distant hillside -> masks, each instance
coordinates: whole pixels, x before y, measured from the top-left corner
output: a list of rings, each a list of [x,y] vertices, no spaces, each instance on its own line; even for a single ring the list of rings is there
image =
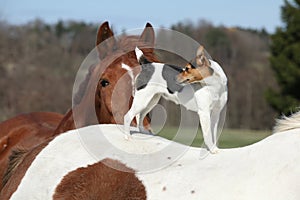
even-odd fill
[[[26,25],[14,26],[4,23],[0,23],[0,121],[7,119],[23,112],[40,111],[53,111],[63,113],[71,106],[72,87],[77,70],[85,57],[94,47],[97,25],[74,22],[65,22],[61,21],[53,25],[46,24],[39,19]],[[273,125],[275,113],[267,104],[264,96],[265,90],[269,87],[277,88],[268,62],[270,38],[266,31],[248,30],[238,28],[216,27],[204,21],[200,21],[197,25],[187,22],[180,22],[170,28],[186,34],[203,44],[214,60],[220,63],[229,78],[229,102],[227,112],[227,128],[268,129]],[[171,124],[176,122],[171,120]]]

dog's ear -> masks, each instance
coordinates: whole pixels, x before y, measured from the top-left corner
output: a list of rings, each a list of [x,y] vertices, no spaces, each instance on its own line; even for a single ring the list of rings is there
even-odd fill
[[[206,55],[206,53],[204,47],[201,45],[200,45],[197,51],[196,56],[196,63],[198,67],[202,67],[204,66],[208,67],[210,66],[210,62]]]
[[[140,65],[150,63],[146,58],[143,53],[142,50],[140,50],[137,46],[135,49],[135,53],[138,61]]]
[[[204,55],[205,51],[204,52],[204,47],[201,45],[200,45],[197,50],[197,54],[196,52],[197,57],[200,56]]]

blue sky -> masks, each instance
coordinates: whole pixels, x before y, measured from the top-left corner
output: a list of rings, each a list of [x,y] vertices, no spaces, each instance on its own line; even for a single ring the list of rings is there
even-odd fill
[[[14,24],[22,24],[34,19],[39,18],[49,23],[56,23],[59,19],[68,20],[78,20],[87,22],[98,23],[108,20],[117,30],[139,28],[143,27],[147,21],[156,27],[167,27],[180,21],[188,20],[196,22],[202,19],[207,20],[215,25],[236,26],[240,26],[246,28],[253,28],[260,29],[264,27],[270,32],[273,32],[277,26],[281,26],[280,13],[280,8],[283,4],[284,0],[254,0],[250,1],[232,0],[196,0],[192,1],[182,0],[178,1],[150,0],[152,1],[134,0],[129,1],[121,0],[108,0],[104,1],[96,0],[87,0],[83,1],[67,0],[0,0],[0,18]]]

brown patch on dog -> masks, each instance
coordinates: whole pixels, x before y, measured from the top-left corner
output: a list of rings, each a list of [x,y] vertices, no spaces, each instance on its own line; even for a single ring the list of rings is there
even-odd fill
[[[135,171],[129,168],[125,165],[118,161],[109,159],[105,159],[100,162],[87,166],[88,167],[79,168],[67,174],[56,188],[55,193],[53,197],[54,200],[79,200],[102,199],[127,200],[132,199],[139,200],[146,199],[146,193],[145,188],[141,181],[135,176]],[[120,171],[115,169],[122,169]]]
[[[210,67],[211,64],[208,58],[206,57],[204,48],[201,44],[197,51],[197,53],[195,59],[194,59],[186,65],[183,71],[177,77],[177,81],[181,83],[191,83],[203,80],[203,79],[212,75],[213,73],[213,69],[211,68]]]

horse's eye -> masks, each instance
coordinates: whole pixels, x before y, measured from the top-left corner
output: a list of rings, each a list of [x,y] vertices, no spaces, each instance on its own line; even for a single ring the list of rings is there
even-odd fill
[[[100,81],[101,86],[104,87],[108,86],[109,84],[110,83],[106,80],[104,79]]]

